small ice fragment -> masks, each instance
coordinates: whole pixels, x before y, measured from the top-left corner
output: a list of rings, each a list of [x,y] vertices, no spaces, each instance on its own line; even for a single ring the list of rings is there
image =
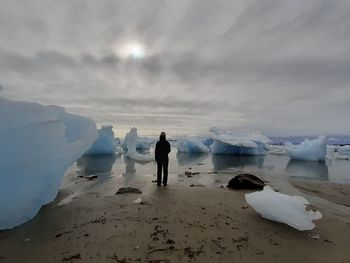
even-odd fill
[[[316,240],[318,240],[320,237],[320,235],[318,234],[309,234],[309,236]]]
[[[77,190],[60,201],[58,204],[59,207],[66,205],[71,202],[82,194],[81,190]]]
[[[137,199],[133,201],[134,203],[138,204],[142,204],[142,199],[143,198],[139,197]]]

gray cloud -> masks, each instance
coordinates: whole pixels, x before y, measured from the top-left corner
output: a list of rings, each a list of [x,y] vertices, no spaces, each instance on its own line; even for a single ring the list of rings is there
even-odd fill
[[[176,1],[157,0],[147,1],[115,1],[111,0],[93,1],[52,1],[36,0],[23,2],[19,0],[10,1],[0,0],[0,82],[5,88],[0,94],[9,98],[63,105],[71,111],[90,116],[99,123],[113,123],[123,131],[132,126],[141,127],[141,132],[158,134],[158,130],[167,130],[174,134],[202,132],[214,125],[239,128],[258,128],[269,134],[298,134],[349,133],[350,125],[346,115],[350,109],[350,19],[350,2],[343,0],[281,1],[273,0],[261,1],[257,0],[215,1],[208,0]],[[120,45],[128,42],[138,42],[145,46],[146,57],[142,59],[123,58],[119,55]]]

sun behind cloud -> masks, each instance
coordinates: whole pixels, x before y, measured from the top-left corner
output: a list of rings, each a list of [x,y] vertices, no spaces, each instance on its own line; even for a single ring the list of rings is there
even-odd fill
[[[131,58],[134,59],[141,59],[145,57],[146,55],[146,51],[144,45],[136,41],[131,41],[129,42],[124,43],[121,45],[117,45],[114,49],[117,55],[125,59]]]

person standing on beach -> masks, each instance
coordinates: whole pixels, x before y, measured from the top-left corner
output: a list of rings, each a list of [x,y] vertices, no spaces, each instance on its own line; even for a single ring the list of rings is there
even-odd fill
[[[163,170],[163,185],[165,186],[167,185],[168,173],[168,165],[169,161],[168,154],[169,154],[171,150],[170,143],[166,140],[166,136],[165,132],[161,132],[159,139],[160,140],[156,143],[155,152],[155,159],[157,163],[157,185],[160,186],[162,181],[162,168]]]

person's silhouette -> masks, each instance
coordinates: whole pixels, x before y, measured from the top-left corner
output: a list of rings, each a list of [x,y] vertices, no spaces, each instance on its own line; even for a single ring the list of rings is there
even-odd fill
[[[168,154],[169,154],[171,150],[170,143],[166,140],[166,136],[165,132],[161,132],[159,139],[160,140],[156,143],[155,152],[155,159],[157,163],[157,185],[160,186],[162,181],[162,168],[163,170],[163,175],[164,173],[163,180],[163,185],[165,186],[167,185],[168,173],[168,165],[169,161]]]

